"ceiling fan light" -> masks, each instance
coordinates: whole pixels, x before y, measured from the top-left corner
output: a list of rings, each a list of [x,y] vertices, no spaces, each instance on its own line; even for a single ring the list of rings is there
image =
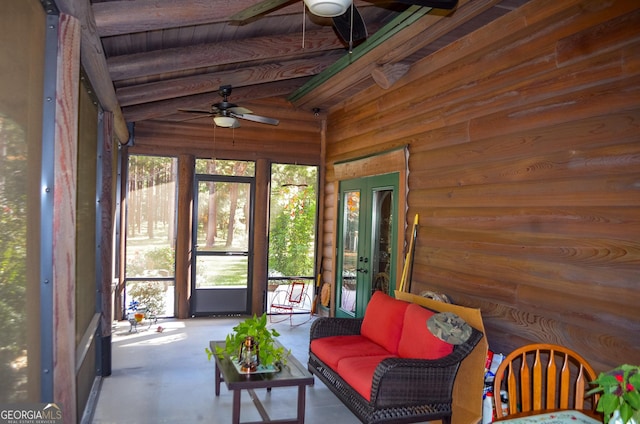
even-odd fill
[[[218,127],[230,128],[235,126],[236,122],[237,122],[235,118],[230,116],[217,116],[213,118],[215,123]]]
[[[351,0],[303,0],[312,14],[322,17],[334,17],[339,16],[345,13],[350,6],[352,2]]]

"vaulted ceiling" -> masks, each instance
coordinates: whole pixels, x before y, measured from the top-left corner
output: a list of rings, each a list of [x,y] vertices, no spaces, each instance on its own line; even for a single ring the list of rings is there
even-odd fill
[[[528,0],[460,0],[455,10],[432,9],[384,0],[354,1],[368,30],[368,39],[351,47],[337,35],[330,18],[321,18],[310,14],[301,0],[294,0],[275,10],[242,23],[230,20],[231,16],[259,2],[255,0],[91,0],[55,0],[61,11],[79,18],[82,24],[82,57],[83,65],[103,104],[127,122],[150,120],[178,121],[193,120],[198,115],[180,111],[186,109],[209,110],[212,104],[221,100],[217,92],[220,85],[233,85],[233,91],[229,100],[249,108],[256,114],[284,119],[291,109],[328,111],[362,89],[377,84],[387,88],[416,62],[519,6]]]

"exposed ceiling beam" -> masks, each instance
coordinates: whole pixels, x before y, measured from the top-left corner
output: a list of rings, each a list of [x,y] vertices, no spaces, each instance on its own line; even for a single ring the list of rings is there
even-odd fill
[[[141,103],[153,102],[172,98],[212,92],[216,92],[221,85],[231,85],[236,88],[254,84],[261,84],[295,78],[314,76],[336,61],[343,53],[336,53],[328,55],[319,56],[312,59],[308,58],[254,66],[219,72],[135,85],[117,89],[117,94],[122,106],[130,106]]]
[[[110,75],[114,81],[185,70],[190,69],[261,60],[269,60],[285,58],[337,49],[344,50],[344,44],[340,42],[331,28],[308,31],[304,38],[304,47],[302,33],[269,37],[259,37],[241,40],[192,46],[185,48],[174,48],[112,57],[107,60]]]
[[[113,113],[114,121],[114,131],[120,143],[125,144],[129,141],[129,132],[116,96],[114,87],[110,78],[100,38],[97,32],[93,14],[89,4],[89,0],[56,0],[56,5],[60,11],[79,20],[81,27],[81,63],[88,78],[103,109]]]
[[[107,36],[169,28],[229,21],[230,16],[256,3],[257,0],[234,0],[216,1],[214,6],[212,0],[118,0],[120,1],[100,2],[92,5],[96,22],[100,30],[100,36]],[[303,7],[301,1],[270,13],[274,15],[300,13]]]
[[[109,36],[186,26],[225,22],[229,21],[229,17],[246,8],[256,4],[260,0],[217,0],[214,7],[210,0],[118,0],[92,4],[93,12],[100,36]],[[291,2],[286,6],[273,10],[268,16],[300,14],[304,4],[300,0]],[[360,9],[372,6],[371,2],[357,0],[355,4]],[[376,5],[382,7],[393,2],[392,0],[375,1]],[[261,17],[246,21],[243,25],[249,24]],[[229,25],[240,25],[230,21]],[[323,19],[315,16],[311,19]]]
[[[399,79],[406,74],[410,67],[410,64],[401,62],[389,63],[383,65],[377,66],[372,70],[371,75],[377,85],[384,89],[388,89]]]

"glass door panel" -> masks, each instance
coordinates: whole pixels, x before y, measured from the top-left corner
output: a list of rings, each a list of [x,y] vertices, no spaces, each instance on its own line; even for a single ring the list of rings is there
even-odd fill
[[[372,262],[371,266],[372,272],[372,292],[378,290],[390,294],[389,287],[391,271],[391,266],[393,230],[393,210],[394,194],[392,189],[382,189],[373,191],[372,243]]]
[[[227,256],[213,256],[197,255],[196,289],[219,288],[234,287],[247,288],[248,255],[240,254],[232,254]]]
[[[252,213],[253,179],[246,177],[224,177],[198,175],[197,180],[197,198],[194,213],[192,304],[192,314],[197,315],[208,315],[246,313],[249,309],[250,254],[252,223]]]
[[[339,238],[338,243],[337,270],[336,317],[362,317],[373,291],[378,290],[391,294],[395,288],[395,283],[391,278],[395,273],[396,265],[394,248],[397,238],[397,232],[394,216],[397,216],[396,194],[398,182],[398,174],[389,174],[379,176],[369,177],[340,182],[340,221],[338,225]]]
[[[358,252],[360,216],[360,191],[346,191],[343,196],[344,209],[343,218],[342,245],[341,268],[342,282],[340,300],[340,309],[346,313],[355,314],[356,308],[356,299]]]

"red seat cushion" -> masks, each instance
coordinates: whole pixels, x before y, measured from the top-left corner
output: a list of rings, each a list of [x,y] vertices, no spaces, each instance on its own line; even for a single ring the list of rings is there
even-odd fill
[[[334,336],[321,338],[312,340],[310,344],[310,350],[323,362],[336,371],[339,361],[345,358],[352,357],[360,357],[380,355],[387,355],[391,354],[381,346],[360,335],[347,335],[343,336]]]
[[[427,320],[435,313],[416,304],[410,304],[407,308],[404,319],[403,329],[398,348],[398,356],[405,358],[430,359],[438,359],[449,355],[453,350],[453,345],[443,341],[433,335],[429,330],[427,326]]]
[[[370,401],[372,380],[377,366],[383,359],[396,356],[392,355],[380,355],[378,356],[356,357],[347,358],[340,360],[337,370],[339,375],[355,390],[360,394],[368,401]]]
[[[382,346],[388,351],[393,354],[397,354],[398,350],[398,345],[402,331],[405,312],[409,303],[395,299],[380,291],[376,291],[372,296],[367,306],[361,329],[361,334]]]

